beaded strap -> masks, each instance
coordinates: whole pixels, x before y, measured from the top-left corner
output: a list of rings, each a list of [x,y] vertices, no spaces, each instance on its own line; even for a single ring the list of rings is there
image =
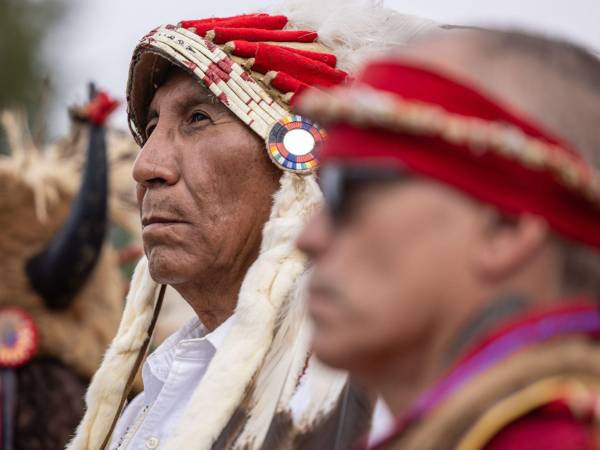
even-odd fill
[[[367,127],[371,126],[418,135],[438,137],[453,145],[466,146],[476,153],[494,151],[509,159],[517,161],[527,168],[540,171],[546,170],[554,174],[565,187],[580,192],[592,203],[600,206],[600,175],[571,153],[564,150],[560,147],[529,136],[517,127],[505,123],[487,120],[451,113],[436,105],[423,102],[405,100],[396,95],[371,88],[366,85],[350,89],[338,88],[332,90],[330,96],[315,92],[306,94],[300,108],[303,113],[316,117],[325,124],[344,121],[356,126]]]

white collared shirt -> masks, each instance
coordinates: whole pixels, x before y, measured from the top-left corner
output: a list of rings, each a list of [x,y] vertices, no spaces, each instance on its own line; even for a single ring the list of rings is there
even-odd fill
[[[147,359],[142,370],[144,390],[127,407],[116,425],[110,448],[112,450],[148,450],[159,449],[176,426],[193,393],[203,377],[211,360],[222,343],[234,320],[235,315],[231,315],[223,324],[210,333],[197,318],[192,319],[178,331],[165,340]]]

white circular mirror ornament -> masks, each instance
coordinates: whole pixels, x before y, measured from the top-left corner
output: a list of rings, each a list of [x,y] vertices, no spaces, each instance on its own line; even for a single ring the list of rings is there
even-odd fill
[[[270,157],[276,165],[285,170],[292,171],[298,173],[309,173],[315,171],[318,166],[318,161],[316,155],[319,146],[323,141],[326,136],[326,132],[316,124],[308,119],[298,115],[290,115],[281,119],[273,125],[267,136],[266,140],[268,152]]]

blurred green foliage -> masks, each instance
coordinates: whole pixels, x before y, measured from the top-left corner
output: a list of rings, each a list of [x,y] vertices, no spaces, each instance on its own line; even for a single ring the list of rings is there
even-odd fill
[[[43,41],[48,32],[62,14],[64,7],[62,0],[0,0],[0,110],[8,108],[24,108],[34,120],[41,116],[39,109],[45,107],[43,99],[49,94],[47,83],[50,71],[44,63],[41,54]],[[5,144],[0,140],[0,151],[5,150]]]
[[[115,224],[112,224],[109,230],[109,240],[114,247],[121,250],[134,243],[133,237],[126,230]],[[122,264],[120,268],[125,278],[129,280],[133,275],[134,270],[137,264],[137,259],[126,263]]]
[[[43,81],[48,75],[48,71],[43,62],[40,54],[42,42],[50,28],[56,21],[63,9],[60,2],[53,0],[36,1],[32,0],[0,0],[0,60],[1,64],[0,77],[0,107],[28,104],[34,104],[43,88]]]

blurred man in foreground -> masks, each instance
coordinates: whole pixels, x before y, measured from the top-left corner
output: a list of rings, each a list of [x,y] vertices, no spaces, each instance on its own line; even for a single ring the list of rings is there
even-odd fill
[[[399,420],[394,431],[377,449],[598,449],[597,405],[600,399],[600,318],[595,301],[599,295],[600,269],[600,176],[596,170],[600,149],[600,63],[594,56],[570,44],[513,32],[465,30],[425,41],[399,55],[369,64],[352,88],[338,88],[330,94],[306,95],[300,110],[332,128],[321,154],[324,162],[320,182],[328,205],[302,233],[298,244],[314,261],[315,269],[308,306],[316,326],[314,345],[317,355],[329,365],[349,369],[358,378],[380,392]]]

